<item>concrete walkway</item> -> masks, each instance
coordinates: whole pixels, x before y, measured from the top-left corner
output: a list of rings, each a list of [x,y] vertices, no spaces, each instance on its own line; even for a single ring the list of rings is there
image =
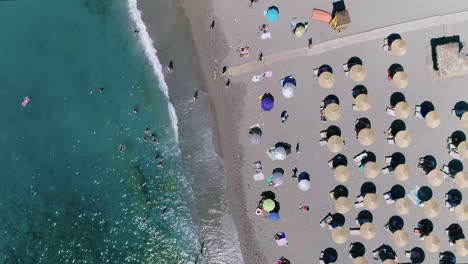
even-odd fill
[[[264,56],[262,61],[254,61],[228,68],[228,75],[235,76],[246,74],[253,71],[257,71],[265,67],[279,62],[288,60],[303,56],[310,56],[349,46],[354,45],[372,40],[382,39],[393,33],[402,33],[420,30],[446,24],[452,24],[462,22],[468,20],[468,11],[465,11],[456,13],[439,16],[435,16],[380,28],[364,32],[323,42],[315,45],[310,50],[306,47],[281,51],[270,55]]]

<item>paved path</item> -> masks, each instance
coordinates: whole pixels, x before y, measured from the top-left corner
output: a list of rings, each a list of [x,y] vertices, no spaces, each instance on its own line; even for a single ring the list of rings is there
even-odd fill
[[[468,20],[468,11],[465,11],[456,13],[439,16],[435,16],[389,26],[339,38],[324,42],[314,45],[312,49],[308,49],[307,47],[286,50],[269,55],[263,57],[263,61],[254,61],[228,68],[228,74],[232,76],[237,76],[261,69],[267,66],[283,61],[303,56],[311,56],[352,45],[353,45],[377,39],[382,39],[395,32],[402,33],[424,29],[446,24],[450,24],[462,22]]]

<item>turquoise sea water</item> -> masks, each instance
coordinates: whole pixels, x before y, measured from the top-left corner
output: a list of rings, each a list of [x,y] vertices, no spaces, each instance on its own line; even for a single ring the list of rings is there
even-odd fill
[[[40,0],[0,2],[0,20],[3,25],[0,37],[0,100],[1,104],[0,161],[1,167],[0,180],[0,263],[192,263],[199,247],[196,232],[190,217],[190,188],[182,174],[180,157],[166,98],[159,88],[153,69],[143,52],[128,16],[128,7],[126,1],[98,0]],[[156,133],[159,143],[144,140],[146,126]],[[31,102],[23,109],[20,104],[24,96],[31,96]],[[155,156],[159,153],[163,160],[163,168],[156,167]],[[119,144],[126,145],[126,152],[119,152]],[[104,87],[104,93],[99,93],[99,87]],[[135,107],[139,113],[132,113]]]

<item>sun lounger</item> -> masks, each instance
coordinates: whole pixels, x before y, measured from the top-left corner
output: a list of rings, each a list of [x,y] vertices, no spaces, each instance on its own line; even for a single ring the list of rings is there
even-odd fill
[[[395,111],[393,108],[389,107],[386,108],[386,113],[390,115],[391,116],[395,117],[396,116]]]
[[[320,146],[325,146],[327,143],[327,141],[322,139],[322,140],[319,141]]]
[[[463,161],[463,159],[460,155],[455,149],[451,149],[449,152],[450,155],[455,158],[461,160],[459,161]]]
[[[355,202],[355,208],[360,208],[364,207],[364,203],[362,202]]]
[[[361,234],[360,229],[361,228],[350,228],[349,231],[350,231],[349,234],[352,235],[359,235]]]
[[[314,76],[317,77],[318,77],[319,68],[318,68],[314,69],[313,73],[314,71]]]
[[[394,137],[390,137],[388,138],[387,139],[387,144],[394,145],[395,144],[395,140]]]
[[[421,113],[421,107],[420,105],[416,105],[415,108],[414,115],[415,117],[424,118]]]
[[[320,135],[322,139],[326,139],[327,137],[327,131],[322,131],[321,130]]]
[[[392,156],[387,156],[386,155],[385,160],[386,163],[390,163],[392,159]]]
[[[386,167],[382,169],[382,174],[388,174],[390,171],[389,167]]]

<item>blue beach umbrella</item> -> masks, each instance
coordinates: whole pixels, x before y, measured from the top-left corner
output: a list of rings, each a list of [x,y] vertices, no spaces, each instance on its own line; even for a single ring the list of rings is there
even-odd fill
[[[270,214],[269,212],[268,218],[270,221],[277,222],[281,219],[280,218],[279,214],[275,212],[271,212]]]
[[[264,111],[271,111],[273,109],[274,103],[274,97],[270,94],[264,94],[262,97],[261,102],[261,106]]]
[[[279,9],[275,6],[270,6],[266,12],[266,16],[269,21],[272,22],[277,22],[279,18]]]

